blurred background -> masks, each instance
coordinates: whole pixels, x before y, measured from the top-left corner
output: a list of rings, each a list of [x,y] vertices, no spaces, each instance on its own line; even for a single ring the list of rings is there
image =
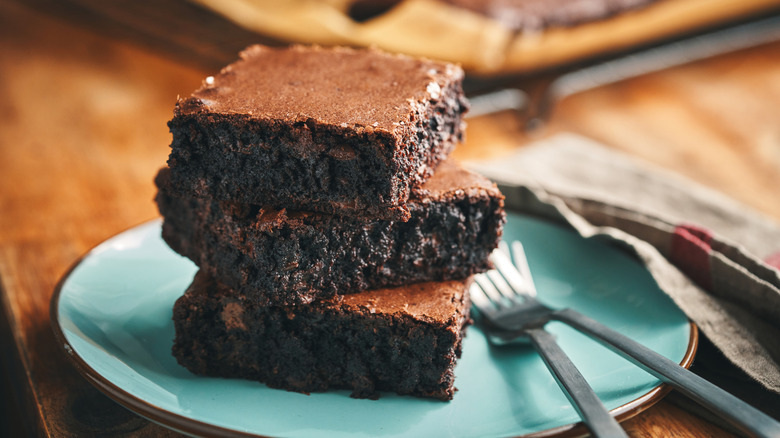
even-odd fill
[[[186,94],[198,86],[200,80],[235,59],[239,50],[254,42],[275,45],[306,43],[329,45],[374,46],[394,51],[460,63],[467,71],[466,89],[474,104],[467,145],[457,152],[460,158],[488,158],[505,153],[527,140],[571,130],[680,172],[778,217],[780,205],[761,200],[769,187],[779,187],[776,114],[778,41],[780,36],[780,0],[287,0],[182,0],[140,1],[40,0],[10,1],[16,7],[134,48],[192,72],[160,106],[165,113],[177,94]],[[69,50],[91,59],[109,59],[116,49],[100,52],[82,46],[79,41],[61,41]],[[730,178],[714,170],[728,166],[737,176]],[[8,29],[6,47],[18,46]],[[692,160],[703,143],[709,153]],[[475,117],[489,112],[492,117]]]

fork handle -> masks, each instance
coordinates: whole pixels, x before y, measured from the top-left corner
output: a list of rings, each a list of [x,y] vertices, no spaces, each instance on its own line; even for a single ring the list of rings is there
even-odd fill
[[[646,371],[683,393],[695,401],[728,421],[748,436],[772,438],[780,438],[780,423],[758,410],[660,354],[578,312],[571,309],[563,309],[553,313],[552,318],[568,325],[593,338]]]
[[[562,349],[558,345],[553,335],[540,328],[532,328],[525,331],[547,367],[551,372],[560,387],[593,435],[598,438],[629,438],[619,424],[606,408],[582,375]]]

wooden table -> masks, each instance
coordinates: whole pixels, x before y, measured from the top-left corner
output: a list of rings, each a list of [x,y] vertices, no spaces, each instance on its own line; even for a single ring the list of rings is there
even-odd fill
[[[81,255],[106,238],[158,215],[153,202],[153,174],[166,160],[170,138],[166,125],[176,97],[195,89],[210,71],[178,63],[138,46],[98,34],[15,4],[0,3],[0,246],[0,323],[3,395],[0,410],[0,436],[18,436],[27,432],[48,436],[167,436],[176,434],[136,416],[101,394],[76,372],[56,343],[49,322],[49,299],[58,280]],[[780,185],[780,125],[777,118],[780,94],[780,44],[772,44],[607,86],[566,99],[557,107],[547,134],[563,131],[578,132],[702,182],[780,220],[777,190]],[[664,400],[624,425],[634,437],[722,437],[731,435]],[[470,121],[469,142],[456,152],[462,159],[501,155],[527,142],[511,115],[502,114]]]

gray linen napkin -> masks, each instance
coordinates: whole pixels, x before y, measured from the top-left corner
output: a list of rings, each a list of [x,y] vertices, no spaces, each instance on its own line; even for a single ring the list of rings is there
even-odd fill
[[[780,225],[723,195],[670,172],[636,160],[583,137],[570,134],[560,134],[518,150],[514,155],[496,160],[465,163],[471,168],[496,181],[507,198],[508,207],[567,223],[585,238],[608,239],[633,251],[646,266],[659,285],[700,329],[715,348],[715,356],[725,357],[732,365],[716,366],[710,375],[731,367],[742,372],[755,382],[761,393],[757,399],[740,388],[743,382],[730,386],[736,393],[761,404],[770,399],[777,403],[780,392],[780,242]],[[767,409],[770,414],[779,415],[776,407]]]

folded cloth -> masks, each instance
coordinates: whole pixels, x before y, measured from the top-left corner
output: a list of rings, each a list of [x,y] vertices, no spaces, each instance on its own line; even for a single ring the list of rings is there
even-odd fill
[[[518,150],[514,155],[497,160],[468,163],[469,167],[498,182],[506,198],[507,207],[567,223],[585,238],[609,239],[633,251],[646,266],[659,285],[699,328],[714,346],[734,367],[756,382],[760,393],[754,402],[780,401],[780,262],[780,224],[723,195],[670,172],[636,160],[583,137],[570,134],[559,134]],[[780,403],[774,403],[771,414],[780,415]]]

